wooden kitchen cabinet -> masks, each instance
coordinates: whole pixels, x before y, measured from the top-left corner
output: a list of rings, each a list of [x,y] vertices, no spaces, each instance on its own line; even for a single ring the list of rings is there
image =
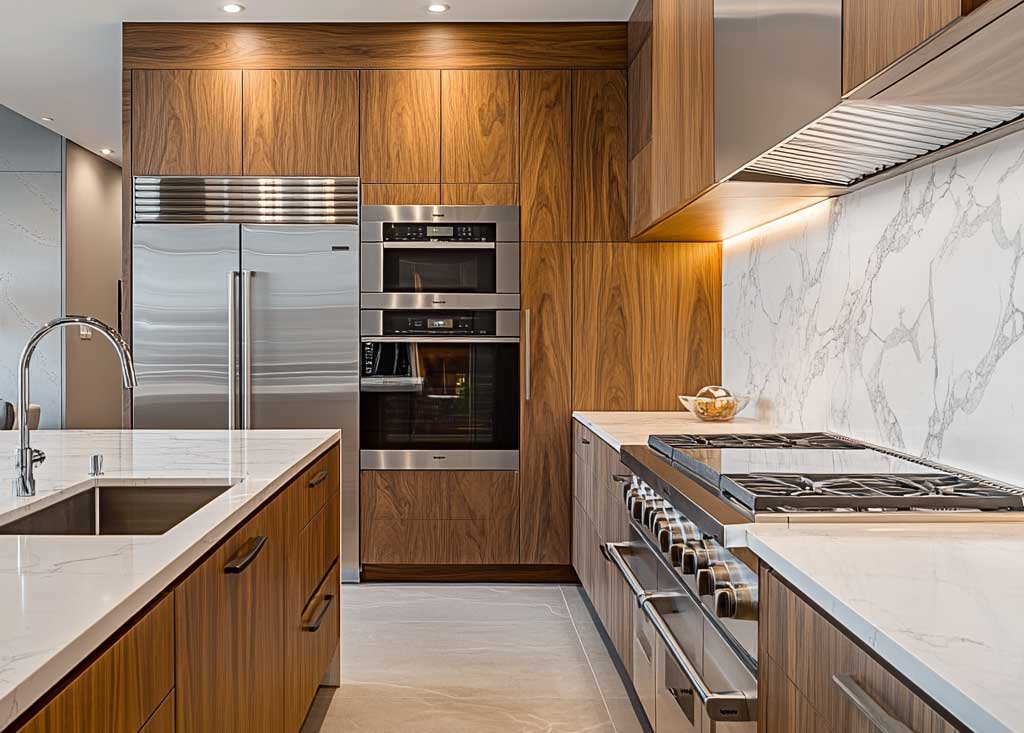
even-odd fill
[[[171,594],[165,594],[115,641],[23,726],[17,729],[20,733],[136,733],[141,730],[151,731],[143,727],[154,711],[163,710],[174,683],[174,603]]]
[[[442,205],[519,206],[519,186],[515,184],[451,184],[446,183],[441,186]]]
[[[571,475],[571,367],[566,355],[571,351],[571,299],[566,284],[571,279],[571,244],[526,242],[521,247],[522,293],[521,316],[521,416],[519,529],[521,562],[537,564],[569,564],[572,502]]]
[[[572,239],[576,242],[625,241],[628,237],[626,130],[627,81],[625,73],[618,70],[581,70],[573,73],[572,100],[572,128],[573,132],[572,155]]]
[[[233,70],[137,70],[132,73],[132,145],[131,162],[133,175],[160,175],[225,176],[242,174],[242,72]]]
[[[520,72],[520,128],[521,150],[520,177],[521,237],[523,242],[565,242],[571,240],[572,177],[572,73],[563,69]]]
[[[971,10],[978,4],[961,0],[843,0],[843,93],[849,92],[917,46],[950,23]]]
[[[361,205],[441,205],[441,188],[439,183],[409,184],[371,184],[363,183],[361,187]]]
[[[361,471],[361,553],[364,566],[432,565],[506,565],[519,563],[519,473],[511,471],[397,471]]]
[[[442,142],[442,181],[446,183],[519,183],[519,77],[517,72],[508,70],[446,70],[441,72]]]
[[[441,72],[429,70],[368,70],[360,72],[360,174],[364,183],[441,183]]]
[[[286,534],[280,499],[274,501],[238,529],[175,589],[176,727],[177,733],[277,733],[283,729],[281,675],[283,660],[283,599]]]
[[[245,175],[268,176],[323,176],[334,177],[359,175],[359,79],[357,71],[327,70],[245,70],[243,80],[243,169]]]
[[[172,690],[164,700],[156,711],[141,730],[140,733],[174,733],[175,729],[175,697]]]
[[[759,674],[761,733],[789,733],[793,731],[848,733],[874,733],[874,727],[835,682],[835,676],[847,676],[891,716],[917,733],[955,733],[958,729],[786,584],[772,571],[762,566],[760,575]]]

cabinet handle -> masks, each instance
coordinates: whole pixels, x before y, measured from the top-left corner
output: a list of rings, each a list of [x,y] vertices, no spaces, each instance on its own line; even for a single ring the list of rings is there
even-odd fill
[[[328,479],[330,473],[326,470],[323,470],[316,475],[309,483],[308,487],[311,489],[319,485]]]
[[[591,443],[591,441],[586,438],[582,438],[581,441],[583,445],[590,445]]]
[[[524,376],[524,397],[526,401],[531,401],[532,363],[531,338],[531,310],[526,308],[523,312],[524,321],[523,326]]]
[[[265,536],[255,536],[246,541],[231,560],[224,567],[224,572],[228,574],[237,574],[241,573],[252,563],[263,548],[268,538]]]
[[[317,632],[320,628],[335,597],[334,595],[324,595],[324,602],[320,611],[312,622],[303,625],[303,631],[310,632]]]
[[[913,733],[912,729],[893,717],[849,675],[833,675],[832,681],[857,709],[867,717],[873,726],[883,733]]]

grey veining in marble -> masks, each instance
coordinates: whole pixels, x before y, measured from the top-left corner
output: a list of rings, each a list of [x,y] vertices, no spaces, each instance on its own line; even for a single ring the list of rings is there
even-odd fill
[[[1024,420],[1024,240],[1024,133],[1018,134],[826,203],[723,245],[723,382],[734,390],[753,394],[760,418],[791,425],[833,430],[1013,482],[1024,482],[1024,463],[1020,458]]]
[[[22,347],[39,326],[62,313],[62,199],[61,140],[58,135],[0,105],[0,399],[17,402],[17,365]],[[52,335],[39,345],[31,375],[32,401],[42,406],[42,427],[60,427],[62,423],[63,340],[58,335]]]

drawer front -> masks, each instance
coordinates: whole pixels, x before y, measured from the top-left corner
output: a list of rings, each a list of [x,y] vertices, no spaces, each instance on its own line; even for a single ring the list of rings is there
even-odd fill
[[[175,696],[173,690],[164,700],[158,709],[146,723],[139,733],[174,733],[175,729]]]
[[[167,594],[24,726],[19,729],[19,733],[137,733],[171,690],[174,682],[174,610],[172,594]]]
[[[632,637],[632,681],[638,698],[649,720],[656,724],[656,665],[657,639],[655,630],[643,613],[634,613],[634,625]]]
[[[957,730],[923,700],[857,645],[829,620],[782,583],[774,573],[766,573],[768,581],[767,605],[761,622],[769,627],[766,637],[767,653],[776,669],[789,678],[811,706],[827,721],[833,730],[854,733],[874,733],[875,728],[833,678],[846,677],[854,683],[859,694],[867,695],[894,718],[915,731],[926,733],[953,733]]]
[[[589,464],[593,451],[594,441],[598,439],[590,430],[575,420],[573,423],[574,445],[575,454]]]
[[[335,563],[326,577],[313,594],[308,603],[300,609],[292,608],[286,621],[285,644],[285,729],[298,731],[301,727],[327,666],[331,662],[340,641],[340,586],[339,565]]]
[[[340,492],[340,450],[335,446],[311,465],[299,478],[299,484],[294,488],[300,490],[302,497],[302,515],[304,522],[303,526],[314,518],[317,514],[327,503],[330,497]]]
[[[340,543],[339,528],[340,520],[338,506],[339,497],[336,493],[331,499],[300,533],[293,557],[293,572],[297,573],[300,580],[301,599],[303,603],[310,598],[322,581],[331,566],[339,557]]]

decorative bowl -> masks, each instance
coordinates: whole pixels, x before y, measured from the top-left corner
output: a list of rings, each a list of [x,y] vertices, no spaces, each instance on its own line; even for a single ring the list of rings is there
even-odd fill
[[[684,408],[696,415],[699,419],[707,421],[728,421],[748,405],[750,400],[749,396],[734,395],[726,389],[719,386],[710,386],[700,390],[696,396],[681,395],[678,397]]]

